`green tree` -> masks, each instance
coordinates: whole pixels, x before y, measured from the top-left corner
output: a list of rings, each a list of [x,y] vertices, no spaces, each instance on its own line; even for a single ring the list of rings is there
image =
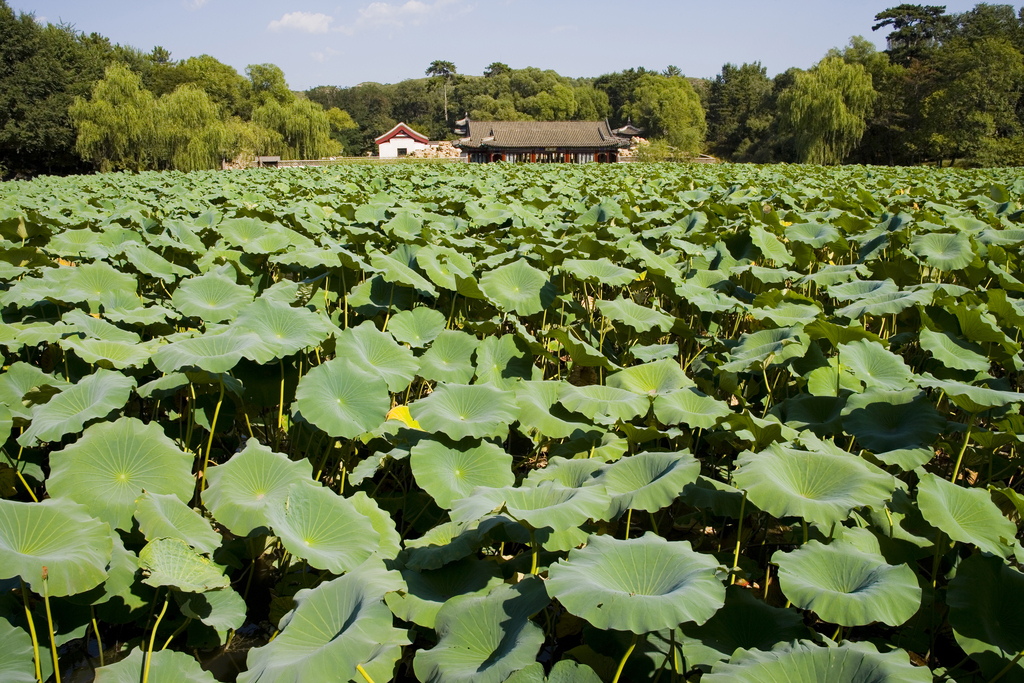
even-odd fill
[[[173,93],[166,94],[157,100],[155,112],[155,138],[156,156],[160,166],[185,171],[217,168],[230,147],[230,135],[221,116],[219,107],[202,89],[192,83],[178,87]]]
[[[600,76],[594,80],[594,87],[606,93],[608,97],[611,114],[610,122],[613,127],[620,127],[625,123],[628,115],[629,107],[634,101],[634,96],[640,81],[645,75],[653,73],[643,67],[639,67]]]
[[[444,96],[444,118],[447,127],[448,117],[448,88],[455,76],[457,72],[455,64],[449,61],[434,60],[425,71],[426,75],[440,80],[442,84]]]
[[[888,52],[892,62],[906,66],[913,60],[925,58],[954,25],[955,19],[945,13],[946,6],[902,4],[896,7],[887,9],[875,15],[876,24],[871,27],[873,31],[889,27],[893,28],[887,37]]]
[[[246,66],[246,75],[249,80],[250,93],[254,106],[266,105],[272,99],[282,105],[294,99],[294,95],[288,87],[283,71],[274,64],[265,63]]]
[[[359,126],[348,113],[334,106],[326,111],[329,123],[332,139],[339,144],[341,153],[351,153],[351,150],[357,140]]]
[[[678,66],[674,65],[670,65],[663,71],[663,75],[671,77],[680,77],[683,75],[682,71]]]
[[[153,161],[153,139],[155,103],[152,93],[142,87],[142,78],[123,64],[114,64],[106,68],[104,78],[97,83],[89,100],[77,96],[68,110],[77,130],[76,148],[83,158],[90,161],[102,171],[126,169],[139,171],[148,167]]]
[[[866,120],[876,96],[869,73],[859,64],[848,64],[840,57],[826,57],[809,71],[798,74],[794,85],[779,97],[779,115],[783,130],[794,134],[799,162],[803,163],[824,164],[840,164],[860,141],[866,129]]]
[[[686,155],[695,156],[702,151],[707,129],[705,115],[698,96],[686,78],[670,77],[648,73],[640,78],[633,94],[633,103],[627,106],[626,114],[647,131],[647,136],[664,138],[670,145]]]
[[[512,70],[507,64],[500,62],[493,62],[485,68],[483,73],[486,78],[490,78],[508,73]]]
[[[179,63],[178,69],[182,76],[182,82],[195,84],[207,93],[210,98],[220,106],[224,115],[240,115],[249,116],[250,112],[246,101],[247,91],[251,84],[232,67],[206,54],[195,57],[191,57]]]
[[[293,98],[291,102],[283,104],[270,97],[264,105],[254,110],[252,122],[267,130],[280,134],[280,144],[270,149],[258,150],[258,154],[276,153],[288,158],[301,159],[316,159],[337,154],[340,150],[340,145],[331,138],[330,118],[320,105],[308,99]]]
[[[770,104],[774,83],[766,76],[766,69],[758,62],[737,66],[725,63],[721,72],[710,84],[707,120],[709,145],[714,154],[723,158],[736,161],[748,161],[753,147],[764,137],[775,116]]]

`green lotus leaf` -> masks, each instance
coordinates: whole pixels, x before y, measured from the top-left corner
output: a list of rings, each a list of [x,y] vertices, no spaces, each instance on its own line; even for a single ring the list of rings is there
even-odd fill
[[[75,309],[62,314],[62,322],[73,327],[75,332],[96,340],[136,344],[141,341],[139,335],[122,329],[105,320],[88,315],[82,311]]]
[[[451,509],[452,501],[466,497],[478,486],[502,487],[512,485],[515,480],[512,470],[512,456],[506,453],[503,448],[486,441],[476,443],[466,440],[455,443],[423,439],[411,448],[411,467],[417,484],[433,497],[438,506],[444,509]]]
[[[209,522],[173,494],[158,494],[147,492],[137,499],[135,516],[146,539],[150,541],[161,538],[174,538],[184,541],[202,553],[211,555],[221,545],[222,537],[212,529]]]
[[[305,483],[311,486],[317,485],[312,478],[312,463],[307,459],[293,461],[283,454],[261,445],[254,439],[249,439],[244,449],[232,456],[228,463],[207,469],[209,487],[202,493],[203,502],[213,514],[217,521],[238,536],[247,536],[253,529],[269,526],[268,513],[271,508],[282,506],[292,484]]]
[[[281,540],[285,548],[295,556],[307,560],[310,566],[340,574],[353,569],[363,563],[379,546],[380,536],[374,529],[369,517],[359,514],[351,502],[326,488],[310,486],[305,483],[296,483],[289,487],[284,503],[269,507],[267,518],[274,532]]]
[[[944,532],[952,540],[977,546],[980,550],[1007,558],[1011,551],[1009,546],[1016,534],[1016,525],[1004,516],[993,502],[987,490],[961,487],[919,468],[918,501],[918,506],[928,523]]]
[[[630,299],[620,299],[612,301],[597,300],[596,304],[602,315],[611,320],[625,324],[640,333],[644,333],[656,328],[663,333],[667,332],[675,325],[675,318],[660,311],[637,304]]]
[[[405,562],[407,568],[419,571],[438,568],[446,564],[471,555],[479,546],[482,532],[477,519],[470,522],[446,522],[433,527],[418,539],[409,539],[404,542],[408,552]]]
[[[196,659],[187,654],[170,650],[152,651],[148,682],[153,683],[214,683],[216,680],[210,672],[204,670]],[[142,649],[137,648],[127,657],[115,663],[96,669],[94,683],[137,683],[142,680],[145,658]]]
[[[859,380],[869,388],[875,387],[895,391],[913,386],[913,374],[902,358],[890,352],[881,345],[865,340],[861,340],[846,344],[841,344],[838,348],[840,362],[851,369]]]
[[[522,379],[530,379],[533,371],[533,359],[526,344],[514,335],[508,335],[490,336],[484,339],[477,348],[476,361],[477,384],[492,384],[503,390],[513,389],[515,384]]]
[[[678,639],[689,665],[709,668],[717,663],[728,659],[738,648],[764,650],[769,650],[778,643],[790,642],[810,635],[801,615],[795,610],[773,607],[754,597],[752,590],[733,585],[726,588],[725,604],[703,625],[688,623],[681,626],[682,638]]]
[[[693,387],[694,383],[684,373],[677,362],[673,360],[666,359],[632,366],[609,375],[606,381],[608,386],[626,390],[650,396],[658,396],[668,394],[681,389]]]
[[[751,225],[749,231],[750,236],[753,243],[761,252],[764,258],[769,260],[779,265],[791,265],[795,262],[794,258],[776,236],[757,225]]]
[[[167,437],[156,422],[145,424],[136,418],[123,418],[111,423],[98,423],[90,427],[77,442],[50,455],[51,472],[46,489],[52,498],[67,498],[84,505],[95,515],[115,528],[130,530],[137,499],[144,491],[160,494],[172,494],[183,502],[191,497],[195,484],[191,471],[193,457],[182,451]]]
[[[935,332],[927,328],[922,328],[919,337],[921,348],[931,353],[933,357],[946,367],[959,370],[987,373],[990,367],[990,361],[986,358],[982,349],[979,345],[967,341],[948,332]]]
[[[13,418],[11,412],[7,406],[0,402],[0,444],[5,444],[10,435],[13,427]]]
[[[42,442],[59,441],[64,435],[81,431],[87,421],[107,416],[111,412],[123,407],[136,383],[135,379],[114,371],[100,369],[63,391],[48,402],[32,407],[32,423],[17,440],[22,446],[32,446],[38,441]]]
[[[259,219],[250,217],[243,217],[225,220],[218,227],[219,234],[228,245],[244,248],[254,242],[267,235],[271,226]]]
[[[672,629],[685,622],[705,623],[725,602],[725,588],[715,575],[718,563],[713,557],[693,551],[689,542],[670,542],[648,531],[643,537],[622,541],[606,536],[590,536],[586,547],[570,551],[568,558],[550,566],[547,590],[569,612],[584,619],[598,629],[612,629],[642,634],[661,629]]]
[[[690,387],[666,394],[660,395],[655,398],[653,406],[655,415],[662,424],[671,425],[684,424],[692,428],[710,429],[717,425],[722,418],[729,416],[732,412],[726,403],[707,396],[695,388]]]
[[[921,447],[919,448],[906,448],[874,453],[874,457],[887,465],[894,465],[899,467],[905,471],[910,471],[925,464],[933,459],[936,452],[929,447]]]
[[[645,415],[650,408],[650,402],[648,398],[626,390],[603,385],[591,385],[579,387],[566,383],[559,385],[559,402],[569,410],[580,413],[591,419],[603,424],[612,424],[618,421],[626,422],[636,417]]]
[[[104,368],[124,369],[129,368],[141,368],[148,363],[153,353],[153,344],[145,344],[110,341],[94,339],[83,339],[72,337],[60,340],[60,346],[66,350],[71,350],[87,363],[96,364]]]
[[[0,619],[0,652],[4,652],[4,657],[0,661],[0,679],[10,683],[38,683],[34,673],[34,661],[35,657],[32,640],[28,632],[11,624],[6,620]]]
[[[785,328],[776,328],[745,334],[741,337],[739,343],[729,354],[730,361],[720,366],[721,371],[736,372],[746,371],[765,365],[784,362],[789,359],[803,356],[807,349],[805,336],[800,326]]]
[[[630,508],[654,512],[672,504],[687,485],[695,481],[700,471],[700,462],[687,452],[678,453],[644,452],[620,460],[605,467],[595,483],[605,487],[612,500],[607,515],[607,519],[614,519]]]
[[[538,661],[518,671],[508,678],[506,683],[600,683],[601,679],[590,667],[583,664],[579,664],[570,660],[561,660],[552,667],[549,676],[544,677],[544,667]]]
[[[785,232],[786,238],[792,242],[800,242],[810,245],[813,249],[818,249],[841,239],[839,231],[829,225],[810,223],[800,223],[787,226]]]
[[[876,506],[890,499],[895,488],[895,481],[892,476],[871,467],[863,460],[833,447],[829,448],[825,442],[819,442],[820,446],[813,450],[802,450],[776,443],[757,454],[747,451],[739,456],[733,481],[737,487],[747,490],[749,499],[757,506],[778,518],[790,516],[802,517],[809,522],[827,526],[846,520],[853,508],[864,506]]]
[[[543,481],[555,481],[565,487],[572,488],[599,484],[598,476],[605,466],[604,462],[598,459],[570,459],[554,456],[549,459],[545,467],[530,471],[527,477],[523,482],[523,486],[537,485]]]
[[[48,252],[62,256],[85,256],[90,258],[101,259],[108,256],[108,251],[99,243],[102,235],[89,229],[70,229],[57,234],[52,237],[46,247]]]
[[[602,486],[592,486],[580,488],[568,488],[550,480],[535,486],[519,488],[511,487],[496,488],[478,487],[470,496],[453,502],[450,518],[456,522],[466,522],[480,519],[492,511],[503,509],[517,521],[523,522],[535,529],[550,528],[557,532],[579,526],[589,519],[599,519],[608,508],[611,500]]]
[[[435,648],[417,651],[413,665],[416,676],[422,683],[502,683],[514,672],[534,662],[544,639],[543,631],[529,620],[531,616],[545,607],[549,601],[543,582],[539,578],[531,577],[513,586],[503,584],[485,596],[467,595],[453,598],[444,604],[436,615],[435,628],[439,638]]]
[[[48,571],[48,591],[51,596],[66,596],[84,592],[96,587],[107,578],[106,568],[111,558],[112,546],[109,526],[91,516],[85,507],[64,499],[49,499],[39,503],[28,503],[0,500],[0,579],[12,579],[20,576],[36,594],[42,594],[42,571],[45,566]]]
[[[946,426],[946,421],[920,393],[915,391],[888,391],[873,389],[862,394],[850,396],[844,409],[843,425],[845,430],[856,437],[862,447],[878,452],[886,452],[898,449],[923,447],[929,445]]]
[[[480,288],[490,302],[505,312],[513,312],[521,316],[526,316],[538,313],[548,307],[555,300],[555,291],[546,273],[530,266],[526,259],[520,258],[513,262],[482,274],[480,281]]]
[[[519,417],[520,429],[523,433],[536,432],[546,437],[556,439],[567,438],[576,432],[590,430],[590,424],[571,421],[573,416],[557,404],[560,381],[524,381],[515,384],[516,401],[520,409]]]
[[[382,600],[387,592],[406,589],[399,572],[386,570],[379,560],[372,559],[340,578],[325,582],[313,589],[300,590],[295,596],[296,608],[281,620],[281,633],[266,646],[250,649],[247,658],[247,670],[239,675],[238,683],[291,683],[295,681],[343,681],[358,680],[357,665],[361,665],[374,681],[391,681],[395,664],[401,657],[401,647],[409,643],[407,632],[392,627],[393,615]]]
[[[639,362],[649,362],[671,358],[676,358],[679,351],[678,346],[674,344],[653,344],[649,345],[639,344],[634,344],[629,350],[630,355]]]
[[[229,588],[230,583],[229,578],[223,574],[223,570],[210,559],[195,552],[189,544],[173,537],[150,541],[139,553],[139,564],[145,575],[142,581],[153,586],[169,586],[182,591],[200,593],[210,590]]]
[[[80,302],[103,303],[111,294],[124,293],[134,297],[137,290],[137,282],[134,276],[118,271],[105,262],[97,262],[74,268],[57,298],[69,302]]]
[[[835,311],[836,316],[842,318],[858,319],[866,315],[874,316],[899,314],[906,309],[918,305],[929,303],[933,297],[928,290],[904,291],[880,293],[860,298],[850,305]]]
[[[331,334],[331,330],[317,315],[305,308],[296,308],[284,303],[271,301],[261,297],[247,306],[239,313],[234,325],[237,329],[255,334],[261,343],[252,346],[244,352],[244,356],[261,364],[289,356],[305,348],[317,346]]]
[[[480,342],[475,337],[465,332],[453,330],[444,330],[432,342],[429,349],[419,358],[420,364],[419,374],[425,379],[441,382],[465,384],[471,381],[475,374],[476,370],[472,362],[474,353]]]
[[[517,419],[519,411],[514,392],[503,391],[493,385],[441,385],[427,397],[410,405],[411,416],[428,432],[441,434],[458,441],[467,437],[482,438],[490,436],[504,437],[507,433],[508,426]]]
[[[189,317],[197,317],[207,322],[221,322],[234,319],[242,308],[253,301],[254,294],[249,288],[236,284],[234,278],[219,272],[211,271],[203,275],[183,280],[172,294],[171,303],[182,314]]]
[[[842,431],[842,410],[846,402],[844,398],[833,396],[817,396],[810,394],[798,394],[778,404],[771,409],[771,414],[775,415],[785,424],[799,430],[808,429],[820,438]]]
[[[639,276],[636,272],[613,263],[604,257],[591,260],[567,259],[561,264],[561,269],[579,280],[594,282],[612,287],[622,287],[634,281]]]
[[[381,277],[388,283],[405,285],[416,289],[434,297],[439,293],[432,283],[421,275],[408,264],[401,261],[393,255],[387,255],[374,252],[371,256],[371,266],[380,273]]]
[[[183,614],[187,617],[198,620],[220,632],[241,628],[245,621],[247,608],[241,596],[232,587],[198,593],[185,593],[174,591],[173,593]]]
[[[465,296],[471,296],[463,291],[459,284],[460,280],[472,280],[474,269],[473,264],[465,254],[460,253],[456,250],[432,245],[428,245],[417,252],[417,262],[423,269],[429,279],[439,286],[452,291],[457,290]],[[475,296],[471,298],[483,298],[480,296]]]
[[[397,531],[395,523],[389,514],[380,508],[378,504],[363,491],[357,491],[347,498],[359,514],[369,518],[373,528],[380,536],[378,547],[375,551],[379,557],[389,560],[395,559],[402,549],[401,537]]]
[[[384,230],[393,236],[404,241],[410,242],[419,237],[423,227],[423,222],[421,219],[407,211],[399,211],[392,219],[382,226]]]
[[[403,311],[397,314],[390,320],[389,329],[393,336],[400,342],[408,344],[415,348],[423,348],[435,340],[445,328],[446,322],[444,315],[433,309],[421,306],[412,310]]]
[[[998,390],[980,386],[975,386],[951,380],[939,380],[927,372],[922,376],[914,377],[919,386],[942,390],[953,399],[966,399],[961,406],[969,412],[982,412],[990,408],[1003,406],[1024,401],[1024,393]]]
[[[51,394],[73,385],[63,379],[46,373],[32,365],[21,361],[11,364],[0,376],[0,402],[9,408],[13,418],[27,421],[32,417],[32,406],[25,403],[25,396],[34,390],[46,388]]]
[[[873,644],[867,642],[853,643],[845,640],[836,647],[822,647],[805,640],[793,643],[780,644],[768,652],[740,649],[726,662],[714,665],[711,674],[703,676],[702,683],[776,683],[780,681],[800,683],[929,683],[932,679],[931,670],[911,664],[907,652],[898,649],[884,654],[879,653]]]
[[[974,250],[967,234],[960,232],[954,233],[932,233],[916,235],[912,240],[911,246],[912,251],[921,258],[931,267],[945,272],[962,269],[969,265],[974,260]]]
[[[304,418],[331,436],[351,439],[375,429],[383,423],[390,408],[390,399],[385,381],[378,376],[363,369],[347,357],[340,356],[314,368],[300,380],[295,393],[295,406]]]
[[[256,348],[262,345],[260,338],[254,334],[234,327],[226,331],[214,333],[208,333],[172,342],[159,348],[153,356],[153,361],[157,368],[166,374],[185,369],[197,369],[212,373],[226,373],[235,367],[242,357],[251,355]]]
[[[389,593],[384,599],[398,618],[432,629],[438,612],[447,601],[455,597],[465,595],[483,596],[502,583],[500,567],[495,563],[470,557],[446,565],[439,569],[423,571],[403,570],[402,574],[408,587],[404,592]]]
[[[987,681],[1004,670],[1024,648],[1024,574],[1008,566],[998,557],[973,554],[960,563],[946,593],[946,602],[949,608],[949,620],[957,642],[981,667]],[[1024,681],[1024,658],[1015,667],[1004,674],[1004,681]]]
[[[565,328],[552,328],[546,335],[559,342],[570,357],[574,366],[591,367],[601,367],[609,371],[613,370],[617,367],[600,351],[590,343],[581,338],[585,335],[575,328],[569,327]],[[594,344],[600,343],[595,339]]]
[[[907,565],[889,566],[881,555],[863,552],[854,546],[837,539],[826,546],[812,539],[792,553],[775,552],[771,561],[779,567],[779,581],[784,594],[796,607],[814,611],[822,620],[844,626],[863,626],[877,621],[893,626],[903,625],[920,609],[922,592],[914,571]]]
[[[338,357],[349,361],[366,372],[371,372],[380,376],[386,383],[389,391],[396,392],[405,390],[418,372],[419,365],[410,350],[396,343],[391,336],[376,329],[372,321],[366,321],[357,327],[346,330],[337,338],[336,352]]]
[[[138,244],[131,243],[125,246],[123,250],[123,254],[126,260],[133,267],[139,271],[158,278],[169,284],[175,282],[179,277],[191,275],[190,271],[186,268],[168,261],[155,251]]]

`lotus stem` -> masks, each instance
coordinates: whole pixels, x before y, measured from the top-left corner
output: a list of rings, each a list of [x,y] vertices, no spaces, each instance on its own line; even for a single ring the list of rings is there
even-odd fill
[[[96,637],[98,650],[99,654],[100,664],[102,668],[104,665],[104,654],[101,636],[98,628],[98,624],[96,619],[94,607],[90,604],[90,614],[93,631]]]
[[[395,284],[392,284],[389,297],[388,307],[388,311],[382,328],[382,332],[386,332],[389,321],[391,316],[391,312],[395,287]]]
[[[801,519],[802,524],[803,540],[803,544],[807,543],[809,539],[809,532],[808,525],[806,519]]]
[[[614,677],[611,683],[618,683],[627,660],[636,646],[638,638],[638,634],[634,634],[631,643],[629,647],[621,659]]]
[[[360,673],[367,683],[374,683],[373,679],[369,675],[365,670],[361,664],[358,664],[356,668],[359,673]]]
[[[532,553],[532,558],[530,574],[532,575],[536,575],[538,570],[539,548],[536,539],[535,530],[531,528],[530,530],[530,534]]]
[[[737,533],[737,538],[734,553],[734,560],[732,570],[730,577],[730,585],[735,584],[736,574],[738,567],[738,559],[740,554],[743,523],[745,509],[745,505],[747,498],[747,491],[745,490],[742,498]],[[805,536],[806,534],[806,526],[805,528]]]
[[[964,455],[970,441],[973,425],[976,417],[976,413],[972,413],[968,423],[968,428],[961,448],[958,455],[951,480],[951,482],[956,483]]]
[[[676,656],[677,648],[681,654],[681,644],[676,645],[675,638],[675,628],[670,630],[670,654],[672,662],[673,680],[676,680],[681,673],[681,670],[685,664],[685,658],[681,664]]]
[[[39,501],[37,497],[25,479],[21,471],[17,467],[16,461],[12,461],[6,451],[3,451],[4,456],[8,459],[18,478],[34,502],[38,503]],[[19,461],[20,459],[21,452],[19,452]]]
[[[1018,662],[1024,657],[1024,650],[1022,650],[998,673],[991,679],[990,679],[988,683],[994,683],[1000,679],[1015,667]]]
[[[192,617],[186,617],[185,621],[178,627],[164,643],[161,649],[161,651],[166,649],[170,644],[173,640],[176,637],[189,625],[192,620]]]
[[[631,525],[632,508],[629,508],[627,512],[627,519],[626,523],[624,540],[629,540],[629,533]]]
[[[35,675],[38,682],[42,683],[40,657],[37,633],[35,627],[34,622],[29,605],[29,596],[28,591],[23,579],[20,579],[22,593],[26,617],[33,646],[35,670]]]
[[[218,401],[216,405],[212,422],[210,428],[210,434],[207,447],[200,474],[197,495],[206,489],[206,482],[205,473],[208,465],[217,423],[225,392],[223,377],[220,376],[219,386],[220,384]]]
[[[277,426],[278,431],[282,429],[283,419],[284,394],[285,390],[285,372],[282,357],[279,362],[281,377],[279,396],[279,406]]]
[[[54,674],[56,683],[60,683],[61,679],[58,658],[58,653],[54,635],[54,630],[52,616],[48,594],[48,570],[46,566],[42,566],[42,573],[43,595],[48,625],[52,659],[53,659]]]
[[[164,604],[157,618],[153,628],[149,642],[148,650],[146,654],[142,683],[148,683],[148,678],[155,639],[161,621],[166,612],[169,600],[169,591],[167,592]]]

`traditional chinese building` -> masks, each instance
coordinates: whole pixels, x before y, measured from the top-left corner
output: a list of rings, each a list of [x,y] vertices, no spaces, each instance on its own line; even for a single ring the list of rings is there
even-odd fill
[[[618,150],[630,146],[629,138],[617,136],[610,128],[607,121],[471,121],[467,117],[457,122],[456,133],[464,137],[454,144],[463,150],[471,163],[486,163],[498,161],[536,163],[613,163],[618,161]]]
[[[404,123],[400,123],[374,141],[378,147],[378,157],[383,158],[395,158],[407,156],[416,150],[425,149],[437,143],[431,143],[427,137],[414,130]]]

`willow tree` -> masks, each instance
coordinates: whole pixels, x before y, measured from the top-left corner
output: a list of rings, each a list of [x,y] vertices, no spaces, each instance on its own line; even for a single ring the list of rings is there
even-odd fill
[[[685,156],[695,156],[702,151],[707,130],[705,115],[699,97],[688,80],[684,78],[666,76],[645,72],[637,81],[633,94],[633,102],[623,107],[623,114],[631,117],[640,127],[645,129],[649,137],[660,138]]]
[[[872,77],[862,65],[846,63],[841,57],[827,57],[809,71],[797,74],[794,85],[780,95],[778,102],[780,126],[794,135],[799,162],[828,165],[841,163],[856,147],[866,130],[866,118],[871,112],[876,93],[872,86]]]
[[[229,145],[229,135],[218,106],[202,88],[192,84],[186,84],[163,96],[156,102],[155,133],[157,154],[161,165],[183,171],[217,168],[224,156]]]
[[[123,64],[112,64],[106,68],[104,78],[98,81],[89,100],[77,96],[68,111],[77,131],[76,149],[83,158],[93,162],[102,171],[125,169],[138,171],[147,168],[153,161],[152,149],[155,114],[155,102],[152,93],[142,87],[142,78]]]
[[[253,111],[252,122],[263,128],[279,133],[281,137],[280,147],[272,150],[259,150],[264,153],[274,152],[290,158],[303,159],[315,159],[339,153],[341,145],[331,138],[331,126],[329,117],[320,105],[309,100],[296,98],[284,105],[271,97],[264,104]]]

